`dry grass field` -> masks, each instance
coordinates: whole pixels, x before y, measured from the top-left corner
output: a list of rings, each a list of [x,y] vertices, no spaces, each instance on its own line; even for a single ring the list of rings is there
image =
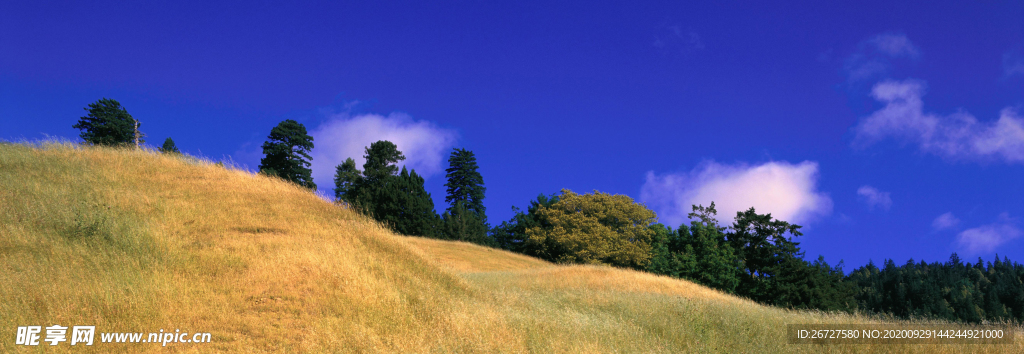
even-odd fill
[[[0,144],[0,352],[644,352],[770,352],[909,352],[913,353],[1024,352],[1024,340],[1008,345],[787,345],[785,327],[792,323],[879,323],[864,316],[797,311],[767,307],[681,280],[605,267],[556,265],[528,257],[469,244],[394,235],[376,223],[289,183],[191,158],[148,151],[84,147],[64,143]],[[213,333],[211,343],[101,343],[98,334],[94,345],[14,346],[17,326],[95,325],[97,332],[142,332],[173,331]]]

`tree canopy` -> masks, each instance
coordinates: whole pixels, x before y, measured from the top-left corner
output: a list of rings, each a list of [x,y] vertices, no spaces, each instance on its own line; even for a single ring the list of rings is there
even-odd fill
[[[355,201],[355,192],[356,186],[360,181],[362,177],[362,172],[357,169],[355,161],[351,158],[347,158],[343,163],[336,166],[336,171],[334,179],[335,186],[334,190],[336,199],[351,204]]]
[[[375,205],[383,202],[387,195],[384,191],[388,185],[388,178],[396,176],[399,170],[397,163],[405,159],[404,155],[399,151],[394,143],[384,140],[379,140],[364,149],[364,156],[365,161],[361,174],[357,174],[354,160],[349,164],[350,157],[336,168],[335,182],[336,186],[336,196],[341,187],[342,199],[364,212],[370,212],[375,209]],[[370,214],[375,218],[383,216]]]
[[[267,141],[262,146],[265,157],[261,160],[259,168],[260,172],[268,175],[277,176],[281,178],[311,189],[317,189],[312,179],[310,167],[311,158],[309,153],[313,148],[313,138],[307,134],[306,128],[301,123],[288,119],[280,123],[272,129]]]
[[[695,205],[689,216],[692,221],[689,226],[683,224],[674,233],[670,228],[657,224],[651,227],[655,230],[652,261],[646,270],[654,273],[686,278],[702,284],[768,304],[784,307],[851,311],[857,308],[853,283],[845,280],[841,263],[832,268],[820,256],[814,263],[804,260],[799,244],[791,239],[799,235],[800,226],[772,218],[770,214],[757,214],[753,207],[737,214],[730,228],[719,226],[714,203],[707,207]]]
[[[180,153],[179,149],[176,146],[173,140],[169,137],[168,137],[159,149],[161,152],[166,153]]]
[[[738,213],[730,227],[721,226],[716,219],[717,212],[713,203],[707,207],[695,205],[689,215],[691,222],[676,229],[656,223],[654,212],[624,196],[614,196],[597,192],[581,196],[564,189],[560,195],[540,196],[530,204],[526,212],[516,209],[514,217],[491,230],[492,239],[499,247],[556,262],[579,263],[599,263],[644,270],[653,273],[685,278],[704,285],[749,298],[767,304],[790,308],[812,308],[824,310],[855,311],[858,307],[855,284],[844,276],[841,262],[833,267],[820,258],[812,262],[804,260],[799,244],[791,239],[799,235],[800,226],[772,218],[770,214],[758,214],[753,208]]]
[[[541,223],[526,229],[525,252],[554,262],[604,264],[635,268],[646,266],[650,259],[653,231],[648,227],[657,220],[655,213],[625,195],[614,195],[598,192],[582,195],[563,189],[558,201],[546,207],[539,208],[535,214]]]
[[[535,200],[531,201],[525,212],[517,207],[513,206],[512,209],[515,213],[513,217],[508,221],[504,221],[490,231],[492,239],[498,247],[511,251],[521,253],[526,253],[526,230],[537,226],[550,227],[545,221],[540,219],[537,213],[542,208],[549,207],[558,201],[559,196],[555,193],[548,196],[540,194]]]
[[[363,198],[360,203],[365,211],[377,220],[387,224],[400,234],[431,237],[436,237],[439,219],[434,209],[433,200],[423,186],[425,180],[414,171],[409,171],[403,167],[400,174],[383,176],[373,185],[365,185],[360,193]]]
[[[454,209],[460,202],[468,211],[475,213],[482,220],[486,220],[483,202],[486,190],[481,174],[477,171],[478,167],[475,156],[472,151],[458,148],[452,151],[448,160],[450,165],[446,170],[447,183],[445,184],[447,191],[445,202],[450,204],[448,210]]]
[[[457,148],[452,151],[448,160],[450,165],[446,170],[446,182],[447,194],[444,201],[450,205],[442,216],[443,228],[442,232],[445,238],[473,242],[483,244],[492,244],[491,240],[487,236],[488,230],[487,219],[483,202],[485,191],[483,179],[477,168],[476,158],[471,151]]]
[[[358,170],[353,159],[349,158],[336,167],[335,182],[335,197],[353,206],[357,210],[387,225],[400,234],[431,237],[439,237],[441,220],[434,210],[433,200],[424,187],[424,179],[413,170],[402,168],[400,174],[396,163],[406,158],[393,142],[382,140],[373,143],[365,149],[363,172]]]
[[[456,202],[456,205],[443,213],[441,217],[441,231],[440,237],[447,239],[471,242],[486,245],[494,245],[494,241],[488,236],[489,229],[485,222],[474,212],[466,208],[462,202]]]
[[[80,136],[86,143],[107,146],[126,146],[135,145],[137,136],[141,145],[144,141],[137,129],[141,124],[129,114],[119,102],[112,99],[104,98],[88,105],[85,109],[89,114],[80,118],[73,128],[81,130]]]
[[[366,182],[371,184],[383,179],[388,176],[392,176],[397,174],[399,170],[397,163],[406,159],[405,157],[393,142],[382,140],[373,143],[365,149],[363,172]]]
[[[976,263],[965,262],[954,252],[946,262],[916,262],[912,259],[901,265],[887,259],[880,268],[872,262],[853,271],[848,277],[849,282],[856,284],[858,306],[866,312],[891,314],[900,318],[932,318],[973,323],[988,321],[1000,322],[1007,321],[1019,323],[1024,322],[1024,265],[996,256],[994,261],[986,262],[979,258]]]

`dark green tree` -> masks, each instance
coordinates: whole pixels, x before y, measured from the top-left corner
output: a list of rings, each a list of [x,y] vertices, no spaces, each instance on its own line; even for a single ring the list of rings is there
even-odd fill
[[[390,227],[399,234],[440,238],[441,221],[434,209],[433,200],[424,187],[424,179],[415,172],[402,168],[400,174],[397,163],[405,158],[396,145],[388,141],[376,141],[365,149],[363,170],[361,174],[355,167],[355,162],[350,158],[336,168],[335,183],[335,193],[338,198],[349,203],[362,212]]]
[[[792,238],[803,234],[799,233],[800,226],[772,218],[770,214],[757,214],[753,207],[743,212],[738,212],[727,239],[737,253],[742,274],[736,293],[763,303],[790,308],[812,308],[826,310],[854,311],[857,307],[855,284],[845,281],[841,264],[831,268],[821,257],[813,263],[803,260],[804,253]]]
[[[485,191],[482,175],[477,171],[478,167],[473,152],[463,149],[453,149],[449,159],[449,168],[446,169],[447,187],[445,202],[450,204],[443,216],[444,230],[448,239],[464,240],[479,243],[488,243],[487,238],[488,225],[483,202]]]
[[[164,143],[159,149],[161,152],[166,153],[180,153],[179,149],[176,146],[173,140],[169,137],[164,141]]]
[[[424,179],[413,171],[409,171],[403,167],[400,174],[396,176],[383,176],[372,186],[363,190],[363,194],[370,202],[362,204],[365,210],[375,219],[393,228],[395,232],[406,235],[433,237],[438,237],[438,228],[440,221],[434,209],[433,201],[429,193],[424,190]]]
[[[487,235],[488,228],[484,221],[480,219],[475,212],[469,210],[460,202],[456,202],[455,206],[447,211],[441,216],[442,224],[441,237],[448,239],[471,242],[479,244],[493,246],[495,242]]]
[[[261,173],[282,178],[310,189],[317,189],[311,177],[310,162],[311,158],[309,153],[313,148],[313,138],[307,134],[306,128],[301,124],[293,120],[289,119],[280,123],[272,129],[267,141],[261,146],[265,155],[259,167]]]
[[[373,143],[365,149],[365,162],[363,166],[363,173],[366,184],[373,184],[389,176],[396,175],[399,170],[397,163],[406,159],[405,157],[393,142],[382,140]]]
[[[111,99],[104,98],[88,105],[85,109],[89,114],[80,118],[73,128],[81,130],[80,136],[86,143],[107,146],[131,146],[136,145],[136,138],[139,144],[143,143],[142,134],[138,132],[139,122],[130,115],[118,101]]]
[[[364,149],[364,156],[365,162],[363,166],[362,176],[358,178],[353,178],[354,182],[347,186],[345,193],[348,202],[362,212],[367,213],[372,217],[377,218],[373,213],[377,209],[374,204],[380,202],[386,195],[383,190],[389,177],[396,176],[399,170],[397,163],[406,158],[393,142],[382,140],[373,143]],[[351,171],[351,167],[342,167],[346,171]]]
[[[693,260],[693,255],[684,253],[684,247],[677,232],[671,228],[660,223],[655,223],[650,226],[655,235],[652,238],[652,254],[651,261],[647,266],[646,271],[656,274],[665,275],[678,278],[681,277],[682,270],[692,268]]]
[[[693,220],[688,228],[683,224],[677,231],[680,241],[684,248],[682,253],[692,259],[680,272],[681,276],[729,293],[733,293],[739,284],[741,275],[739,259],[726,239],[725,228],[718,225],[715,216],[717,212],[713,202],[709,207],[693,206],[693,211],[688,216]]]
[[[794,308],[816,309],[826,311],[852,311],[856,309],[856,285],[852,282],[846,281],[841,262],[834,267],[829,266],[822,256],[813,262],[809,262],[800,257],[783,258],[774,270],[774,278],[771,279],[770,300],[764,302],[783,307]]]
[[[797,243],[790,238],[802,235],[799,231],[801,226],[772,218],[770,214],[757,214],[753,207],[743,212],[737,212],[735,221],[727,238],[740,259],[742,269],[745,274],[741,279],[739,293],[758,301],[770,303],[773,295],[774,278],[780,270],[780,265],[789,258],[802,258],[801,254]],[[787,237],[787,232],[792,236]]]
[[[552,226],[538,216],[537,212],[542,208],[549,207],[558,202],[559,198],[558,194],[552,194],[548,196],[540,194],[535,201],[531,201],[525,212],[514,206],[512,208],[515,213],[513,217],[509,221],[505,221],[491,230],[491,237],[498,247],[515,252],[524,253],[527,239],[526,230],[536,227],[548,227]]]
[[[444,201],[450,205],[447,210],[451,210],[461,203],[465,209],[474,213],[482,220],[486,220],[483,202],[486,190],[481,174],[477,171],[478,167],[474,153],[464,149],[453,149],[448,160],[450,165],[446,170],[447,186],[447,195]]]
[[[356,167],[355,161],[351,158],[347,158],[343,163],[336,166],[336,173],[334,179],[335,186],[334,190],[336,199],[351,204],[354,202],[356,193],[356,186],[362,178],[362,173]]]
[[[708,207],[693,205],[693,212],[688,215],[692,220],[689,226],[681,225],[676,232],[659,224],[651,225],[656,232],[651,263],[647,270],[653,273],[685,278],[701,284],[731,293],[734,292],[739,283],[741,275],[739,260],[731,246],[727,241],[724,227],[719,226],[715,218],[716,212],[714,202]]]

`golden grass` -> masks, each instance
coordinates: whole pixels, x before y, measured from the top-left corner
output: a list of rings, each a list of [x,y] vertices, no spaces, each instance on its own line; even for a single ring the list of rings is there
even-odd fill
[[[400,236],[404,241],[424,251],[428,258],[438,262],[444,267],[459,272],[512,271],[539,268],[546,268],[556,266],[553,264],[536,258],[460,241],[447,241],[418,237]]]
[[[763,306],[684,281],[608,267],[560,266],[523,256],[463,243],[397,236],[368,219],[320,199],[308,191],[285,182],[184,157],[134,150],[77,147],[69,144],[0,145],[0,352],[39,351],[44,349],[13,346],[17,325],[96,325],[99,332],[155,332],[161,329],[213,333],[212,344],[121,344],[97,343],[90,347],[44,344],[46,351],[107,352],[798,352],[1024,352],[1024,342],[1000,346],[800,346],[785,344],[786,323],[877,323],[865,317],[784,310]]]

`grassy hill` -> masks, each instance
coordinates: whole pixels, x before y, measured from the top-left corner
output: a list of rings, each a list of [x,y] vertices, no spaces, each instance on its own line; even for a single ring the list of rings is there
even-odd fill
[[[323,200],[308,191],[285,182],[189,158],[144,151],[78,147],[67,144],[21,145],[0,143],[0,352],[211,352],[757,352],[1024,352],[1024,342],[1000,346],[870,345],[826,346],[786,344],[786,323],[874,323],[865,317],[784,310],[760,305],[682,280],[605,267],[556,265],[528,257],[469,244],[395,235],[371,220]],[[211,343],[101,343],[98,334],[92,347],[41,344],[40,348],[14,346],[17,326],[52,325],[95,325],[97,332],[211,332]]]

